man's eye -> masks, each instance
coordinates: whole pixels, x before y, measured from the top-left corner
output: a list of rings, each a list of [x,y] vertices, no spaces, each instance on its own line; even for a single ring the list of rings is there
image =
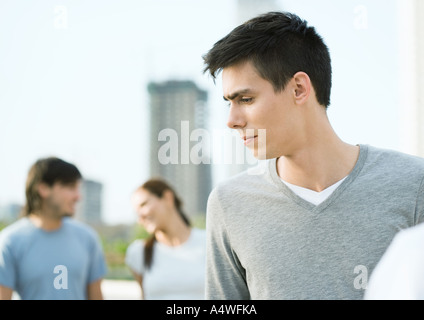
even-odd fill
[[[252,100],[252,98],[241,98],[240,101],[242,103],[250,103]]]

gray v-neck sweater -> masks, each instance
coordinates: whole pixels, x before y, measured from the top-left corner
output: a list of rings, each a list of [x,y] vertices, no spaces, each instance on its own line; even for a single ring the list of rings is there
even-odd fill
[[[243,172],[218,185],[210,194],[207,210],[207,262],[206,299],[327,299],[362,299],[370,274],[397,232],[424,221],[424,159],[394,151],[377,148],[367,145],[360,145],[360,153],[355,167],[338,188],[323,202],[316,206],[299,197],[280,180],[276,168],[276,159],[267,160],[263,172]]]

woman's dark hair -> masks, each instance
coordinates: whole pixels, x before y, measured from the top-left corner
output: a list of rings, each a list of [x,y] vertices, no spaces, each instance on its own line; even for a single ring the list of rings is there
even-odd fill
[[[56,183],[60,183],[64,185],[73,184],[83,177],[75,165],[67,162],[56,157],[49,157],[37,160],[31,167],[28,173],[25,190],[26,202],[21,215],[26,216],[41,209],[41,199],[38,190],[38,184],[43,183],[52,186]]]
[[[162,199],[165,191],[170,191],[173,193],[174,203],[177,210],[182,219],[187,226],[191,226],[190,221],[182,209],[183,203],[169,183],[160,178],[152,178],[144,183],[135,190],[145,190],[154,195]],[[144,247],[144,264],[146,269],[149,269],[151,267],[153,260],[153,252],[154,244],[156,240],[154,232],[150,237],[146,239]]]
[[[321,36],[316,33],[314,27],[308,26],[305,20],[300,19],[297,15],[285,12],[269,12],[258,16],[247,21],[234,29],[226,36],[217,42],[203,57],[205,65],[204,72],[209,71],[211,76],[215,79],[218,72],[225,68],[244,61],[251,61],[260,76],[272,84],[276,92],[282,91],[290,79],[298,72],[305,72],[310,78],[316,93],[317,101],[327,108],[330,104],[330,95],[332,83],[332,76],[331,61],[329,51]]]

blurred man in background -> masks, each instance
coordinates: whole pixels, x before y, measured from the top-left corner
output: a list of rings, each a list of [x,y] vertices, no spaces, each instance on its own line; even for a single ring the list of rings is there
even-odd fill
[[[107,268],[99,237],[92,228],[72,218],[76,209],[76,204],[80,198],[80,186],[82,175],[76,166],[60,159],[55,157],[50,157],[37,160],[30,169],[26,180],[26,202],[22,217],[15,222],[3,229],[0,233],[0,299],[11,299],[14,290],[24,300],[102,300],[101,282],[106,273]]]

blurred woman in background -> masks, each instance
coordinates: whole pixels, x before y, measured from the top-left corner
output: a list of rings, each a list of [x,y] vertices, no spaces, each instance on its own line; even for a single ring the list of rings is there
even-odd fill
[[[138,221],[151,236],[147,239],[138,239],[132,242],[127,249],[125,260],[134,277],[140,285],[142,293],[142,299],[167,300],[193,300],[205,299],[205,261],[206,235],[204,229],[193,227],[182,209],[182,202],[169,184],[162,179],[150,179],[135,190],[130,199],[138,217]]]

